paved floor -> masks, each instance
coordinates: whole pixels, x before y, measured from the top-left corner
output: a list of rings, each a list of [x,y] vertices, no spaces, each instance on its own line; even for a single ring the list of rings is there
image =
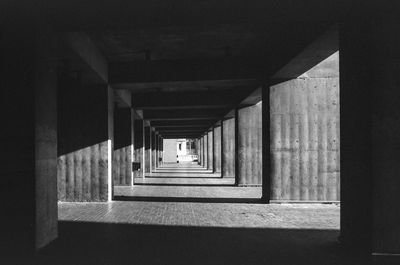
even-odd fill
[[[92,264],[99,265],[128,264],[149,265],[164,264],[183,265],[190,264],[207,265],[211,264],[248,265],[308,265],[312,264],[331,265],[361,265],[370,264],[369,256],[346,251],[338,243],[340,209],[338,205],[314,204],[262,204],[258,201],[252,202],[262,194],[260,188],[244,188],[232,187],[232,179],[210,178],[190,175],[182,164],[178,168],[191,176],[187,178],[170,172],[142,180],[134,188],[117,186],[115,192],[127,200],[107,203],[59,203],[59,239],[41,252],[36,263],[47,265],[53,264],[68,265]],[[241,200],[227,203],[226,198]],[[139,198],[154,198],[145,202]]]
[[[232,203],[190,203],[126,201],[118,201],[109,203],[59,203],[59,220],[64,221],[107,223],[182,226],[223,227],[244,227],[298,229],[306,229],[339,230],[339,206],[335,205],[289,204],[270,204]]]

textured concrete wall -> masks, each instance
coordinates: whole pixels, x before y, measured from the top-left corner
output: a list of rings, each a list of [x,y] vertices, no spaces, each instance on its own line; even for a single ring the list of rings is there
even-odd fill
[[[144,130],[144,139],[145,151],[144,155],[145,155],[144,159],[145,165],[144,170],[145,168],[145,173],[150,173],[151,169],[151,129],[149,126],[146,126]]]
[[[223,122],[222,131],[223,135],[222,140],[223,140],[222,151],[222,177],[235,177],[235,120],[233,117],[232,119],[224,120]]]
[[[163,142],[163,151],[164,163],[176,163],[177,161],[177,144],[176,139],[165,139]]]
[[[113,164],[113,175],[114,185],[131,185],[132,176],[131,171],[132,173],[132,123],[131,125],[132,117],[131,108],[125,108],[121,109],[117,108],[114,112],[114,141]]]
[[[244,108],[238,110],[238,165],[237,163],[238,171],[238,175],[237,177],[239,185],[262,185],[262,127],[261,116],[262,107],[261,102],[253,106]]]
[[[58,101],[59,105],[58,126],[58,137],[59,141],[58,148],[58,196],[60,201],[107,201],[109,189],[108,185],[109,163],[109,133],[109,88],[105,85],[84,85],[79,78],[72,78],[71,75],[62,73],[59,77],[59,86]]]
[[[144,154],[143,135],[143,120],[141,119],[135,119],[134,122],[134,131],[135,129],[134,138],[134,155],[133,162],[139,162],[140,164],[140,170],[134,171],[134,177],[142,177],[142,176],[144,169],[144,159],[143,152]]]
[[[335,201],[340,199],[340,155],[339,148],[340,144],[339,123],[339,77],[304,77],[285,82],[271,87],[270,94],[271,140],[271,199],[278,200]]]
[[[214,153],[213,155],[214,140],[213,131],[209,131],[207,134],[207,138],[208,142],[207,147],[207,168],[213,170],[214,170],[213,165],[214,167]]]
[[[214,154],[214,171],[220,173],[221,171],[222,153],[221,152],[222,145],[221,126],[217,126],[219,127],[215,127],[213,132],[214,134],[214,144],[213,148]]]

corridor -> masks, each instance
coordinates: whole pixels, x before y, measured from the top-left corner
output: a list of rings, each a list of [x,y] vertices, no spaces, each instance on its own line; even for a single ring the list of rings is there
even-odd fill
[[[400,147],[400,79],[400,31],[399,10],[390,4],[360,4],[356,1],[311,0],[306,3],[291,0],[269,1],[117,1],[45,1],[39,4],[29,1],[3,1],[0,50],[2,112],[2,201],[5,224],[0,235],[0,264],[35,265],[201,264],[266,265],[291,264],[400,265],[400,211],[396,202],[400,200]]]
[[[336,204],[261,204],[257,202],[261,195],[261,187],[233,187],[234,179],[224,179],[198,166],[186,165],[165,165],[158,168],[157,172],[144,179],[136,178],[134,186],[115,186],[115,201],[95,203],[69,202],[59,202],[60,234],[66,237],[55,245],[53,254],[65,257],[62,264],[72,264],[72,262],[83,262],[74,264],[257,264],[294,264],[343,264],[336,262],[345,258],[338,245],[340,207]],[[52,256],[42,255],[43,262],[52,263]],[[322,263],[309,263],[318,261]]]
[[[134,186],[115,186],[116,201],[95,203],[69,202],[59,202],[60,235],[65,235],[63,240],[57,243],[53,250],[56,255],[65,257],[64,264],[79,261],[83,264],[262,264],[299,264],[342,264],[343,259],[348,260],[338,245],[340,207],[336,204],[261,204],[254,200],[261,197],[261,187],[233,187],[234,179],[225,179],[197,165],[185,164],[165,165],[158,167],[156,172],[144,179],[136,178]],[[53,257],[43,254],[43,262],[51,263]],[[228,198],[233,202],[219,201]],[[134,262],[129,257],[134,257]]]

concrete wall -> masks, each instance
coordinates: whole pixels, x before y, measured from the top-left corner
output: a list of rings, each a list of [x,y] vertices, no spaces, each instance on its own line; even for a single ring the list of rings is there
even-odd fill
[[[214,152],[214,171],[218,173],[222,172],[221,171],[222,153],[221,154],[222,143],[221,126],[219,126],[214,128],[214,148],[213,146]]]
[[[231,119],[225,120],[223,121],[222,130],[223,135],[222,140],[223,140],[222,149],[222,177],[235,177],[235,119],[233,118]]]
[[[164,163],[176,163],[177,161],[177,143],[176,139],[164,139],[163,144],[163,155]]]
[[[339,88],[338,67],[330,77],[318,77],[324,75],[316,71],[324,67],[317,66],[299,78],[270,87],[271,150],[271,200],[335,201],[340,199],[340,154],[339,149],[340,145],[339,106]],[[338,65],[337,55],[334,64]]]
[[[97,85],[83,84],[82,80],[67,73],[61,73],[59,77],[59,84],[58,103],[59,107],[58,120],[58,171],[57,175],[58,179],[58,199],[61,201],[107,201],[109,193],[109,185],[108,181],[109,169],[109,151],[110,146],[109,117],[109,100],[110,94],[108,85]]]
[[[144,169],[144,157],[143,132],[143,120],[141,119],[135,119],[134,122],[134,151],[134,155],[133,162],[139,162],[141,167],[140,170],[134,171],[134,177],[142,177]]]
[[[237,165],[238,169],[237,173],[238,173],[237,179],[239,185],[262,185],[262,120],[261,122],[262,108],[261,102],[258,104],[238,110],[238,148],[237,152],[238,158],[238,163]]]
[[[132,117],[132,110],[129,108],[117,108],[114,112],[114,141],[113,164],[113,175],[114,185],[131,185],[132,181],[132,123],[131,125]]]
[[[207,168],[213,170],[214,172],[214,167],[213,169],[214,163],[214,153],[213,155],[214,140],[213,131],[208,131],[207,136]]]

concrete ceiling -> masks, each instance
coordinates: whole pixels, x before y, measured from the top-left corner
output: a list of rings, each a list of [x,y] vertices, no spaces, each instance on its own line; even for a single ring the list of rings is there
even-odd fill
[[[250,1],[230,0],[216,1],[212,0],[196,1],[187,0],[107,1],[87,1],[69,0],[51,1],[43,0],[41,6],[19,8],[20,18],[27,19],[31,16],[40,17],[44,23],[53,25],[64,31],[82,31],[88,35],[109,62],[109,82],[113,88],[132,92],[133,106],[143,111],[143,117],[165,136],[198,136],[242,102],[253,102],[259,93],[252,93],[329,28],[350,10],[356,10],[349,1],[329,0],[310,0],[306,2],[291,0]],[[39,10],[30,13],[25,10]],[[19,21],[15,17],[9,21]]]

